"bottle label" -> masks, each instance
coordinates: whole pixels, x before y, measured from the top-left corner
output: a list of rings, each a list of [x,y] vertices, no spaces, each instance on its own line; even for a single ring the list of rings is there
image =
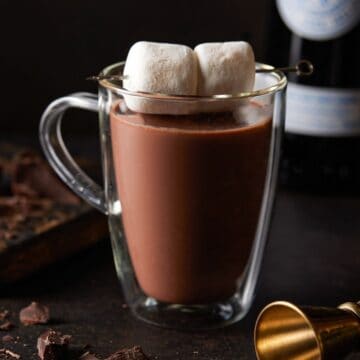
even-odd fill
[[[287,101],[286,120],[285,124],[287,132],[304,135],[323,136],[352,136],[360,134],[360,89],[346,89],[318,87],[293,83],[289,83],[287,93]]]
[[[310,40],[324,41],[334,39],[345,34],[357,25],[360,19],[360,0],[277,0],[277,6],[281,17],[284,22],[292,32],[301,37]]]

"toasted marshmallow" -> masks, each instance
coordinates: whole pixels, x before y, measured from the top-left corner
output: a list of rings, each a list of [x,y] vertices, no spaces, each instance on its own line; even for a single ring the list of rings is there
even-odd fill
[[[189,47],[182,45],[141,41],[134,44],[129,51],[123,73],[127,77],[123,82],[124,88],[131,91],[137,91],[168,94],[175,95],[195,95],[197,91],[198,71],[198,64],[194,51]],[[192,112],[188,107],[192,107],[191,103],[186,104],[152,99],[148,99],[137,96],[126,95],[125,100],[126,104],[132,111],[145,113],[162,114],[166,113],[175,114],[184,114]]]
[[[252,91],[255,77],[255,57],[251,45],[243,41],[234,42],[214,43],[204,43],[195,47],[195,52],[197,56],[199,65],[198,94],[203,96],[221,94],[231,94]]]

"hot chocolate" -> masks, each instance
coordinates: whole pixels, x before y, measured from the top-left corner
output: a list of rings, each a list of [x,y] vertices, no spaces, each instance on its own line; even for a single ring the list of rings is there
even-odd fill
[[[240,107],[238,111],[222,113],[207,113],[192,115],[148,115],[137,113],[120,113],[118,103],[113,108],[110,115],[113,158],[117,187],[122,206],[124,228],[131,259],[139,285],[147,295],[164,302],[187,304],[207,303],[224,300],[234,294],[238,280],[245,270],[254,239],[261,205],[269,151],[272,121],[267,108],[251,103]]]

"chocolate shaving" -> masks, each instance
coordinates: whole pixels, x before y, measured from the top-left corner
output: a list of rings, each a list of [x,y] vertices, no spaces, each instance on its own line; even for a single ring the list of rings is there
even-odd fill
[[[63,335],[59,332],[50,329],[43,333],[38,339],[37,344],[38,354],[41,360],[62,360],[67,358],[68,352],[68,347],[71,337],[70,335]]]
[[[0,217],[13,218],[17,215],[23,218],[27,215],[31,214],[36,216],[37,215],[42,215],[45,211],[50,209],[52,205],[52,201],[48,199],[30,199],[25,197],[19,196],[15,196],[11,197],[0,197]],[[6,220],[9,221],[9,219]]]
[[[41,324],[47,324],[50,318],[50,312],[48,307],[40,304],[36,302],[32,302],[28,307],[23,308],[20,312],[19,316],[21,323],[27,326],[30,325]]]
[[[21,359],[21,356],[18,354],[10,350],[3,348],[1,349],[0,350],[0,359],[3,360],[10,360],[17,359],[15,360]]]
[[[46,161],[42,159],[39,155],[32,151],[22,151],[15,157],[11,173],[12,182],[11,187],[13,194],[33,198],[47,198],[63,204],[71,204],[75,205],[80,204],[81,200],[63,184],[53,171]]]
[[[0,324],[0,331],[7,331],[11,330],[14,326],[14,324],[13,323],[9,321],[5,321],[4,323]]]
[[[10,245],[25,238],[42,233],[57,226],[77,214],[79,207],[82,203],[80,199],[64,185],[44,159],[34,151],[28,150],[19,150],[13,155],[16,150],[12,146],[8,149],[2,143],[0,157],[0,253]]]
[[[20,355],[10,350],[7,349],[6,348],[5,353],[15,359],[20,359],[21,357]]]
[[[24,197],[0,197],[0,247],[2,243],[1,240],[7,241],[18,239],[25,236],[32,236],[35,234],[39,234],[51,228],[55,227],[72,218],[78,214],[79,210],[79,206],[58,204],[51,200],[43,198],[39,199],[32,199]]]
[[[0,197],[0,239],[8,240],[18,236],[19,232],[24,231],[29,224],[30,220],[35,218],[44,219],[52,205],[51,201],[47,199],[30,199],[22,197]]]
[[[106,360],[149,360],[149,359],[144,353],[141,347],[139,346],[133,346],[135,347],[122,349],[117,351],[105,359]]]
[[[89,352],[85,352],[87,353],[82,354],[79,359],[82,360],[101,360],[93,354]]]

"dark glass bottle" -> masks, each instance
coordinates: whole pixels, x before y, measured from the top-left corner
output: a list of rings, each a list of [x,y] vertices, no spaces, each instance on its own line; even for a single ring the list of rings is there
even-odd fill
[[[315,71],[311,77],[303,77],[289,76],[286,127],[286,133],[283,146],[283,156],[280,175],[281,182],[289,187],[319,192],[359,192],[360,184],[360,0],[279,0],[274,2],[269,23],[270,28],[268,42],[267,61],[277,65],[294,64],[300,59],[309,59],[314,63]]]

